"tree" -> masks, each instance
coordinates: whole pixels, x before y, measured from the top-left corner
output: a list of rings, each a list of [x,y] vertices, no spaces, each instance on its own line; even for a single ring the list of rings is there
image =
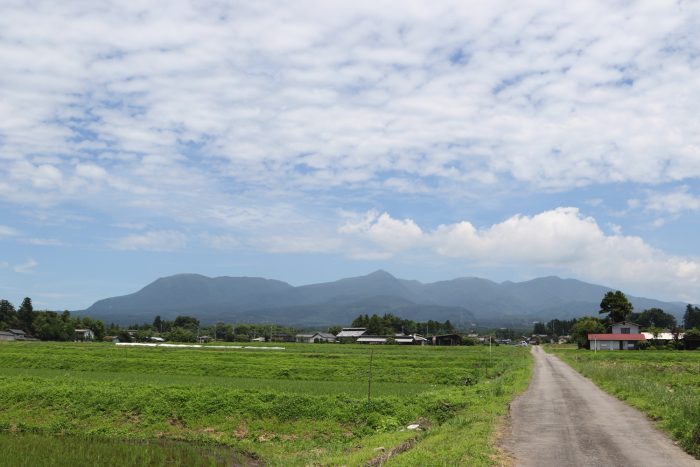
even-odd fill
[[[683,325],[686,330],[694,328],[700,329],[700,308],[688,304],[683,318]]]
[[[29,332],[31,331],[34,318],[34,313],[32,303],[30,297],[25,297],[17,313],[18,318],[22,327],[24,331]]]
[[[0,330],[6,327],[11,327],[17,325],[17,314],[15,309],[11,302],[4,300],[0,300],[0,323],[5,323],[0,325],[1,326]]]
[[[600,304],[600,314],[607,314],[608,321],[613,323],[625,321],[633,311],[633,307],[625,295],[620,291],[613,292],[611,291],[606,293]]]
[[[173,326],[176,327],[185,328],[191,331],[196,331],[199,326],[199,320],[193,317],[189,316],[178,316],[175,320]]]
[[[659,308],[653,308],[645,310],[640,314],[632,313],[629,318],[643,328],[655,328],[670,329],[676,327],[676,318],[672,315]]]
[[[163,330],[163,323],[161,318],[160,315],[157,315],[154,320],[153,323],[153,328],[158,332],[162,332]]]
[[[588,340],[588,334],[593,333],[604,333],[606,329],[604,324],[599,318],[593,317],[585,317],[577,320],[577,321],[572,328],[571,332],[572,340],[577,343],[579,348],[590,348]]]

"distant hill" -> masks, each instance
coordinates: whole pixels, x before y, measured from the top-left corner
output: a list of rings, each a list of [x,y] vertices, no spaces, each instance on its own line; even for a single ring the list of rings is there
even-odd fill
[[[158,279],[134,294],[99,300],[87,309],[76,312],[111,322],[124,324],[150,322],[157,314],[167,320],[183,314],[197,316],[204,324],[220,320],[228,322],[269,322],[307,327],[323,327],[335,324],[347,325],[359,314],[390,313],[414,320],[448,320],[460,326],[530,326],[533,321],[544,321],[555,318],[564,319],[597,314],[602,296],[612,288],[551,276],[520,282],[497,283],[483,278],[469,277],[424,284],[418,281],[399,279],[382,270],[363,276],[343,279],[336,281],[295,287],[285,282],[255,277],[208,277],[196,274],[181,274]],[[628,296],[637,311],[657,306],[681,318],[686,304]]]

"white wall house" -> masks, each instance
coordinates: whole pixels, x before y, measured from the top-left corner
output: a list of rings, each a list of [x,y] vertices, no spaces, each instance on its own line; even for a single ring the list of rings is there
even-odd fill
[[[588,334],[588,338],[591,350],[633,350],[638,348],[638,343],[646,340],[645,336],[639,332],[639,325],[629,322],[621,322],[612,325],[611,333],[601,334]]]

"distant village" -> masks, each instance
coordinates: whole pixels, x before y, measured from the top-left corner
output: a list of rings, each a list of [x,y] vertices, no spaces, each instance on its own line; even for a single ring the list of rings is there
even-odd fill
[[[546,323],[534,322],[532,331],[504,328],[461,331],[448,320],[444,322],[432,321],[418,322],[390,314],[378,315],[363,314],[356,317],[350,327],[333,326],[323,331],[302,331],[270,323],[234,324],[219,322],[203,327],[197,318],[190,316],[179,316],[173,320],[164,320],[157,315],[152,323],[136,324],[123,328],[114,324],[106,326],[100,321],[87,317],[75,317],[68,312],[34,311],[30,299],[26,298],[17,310],[8,300],[0,300],[0,341],[20,341],[43,340],[89,342],[100,341],[119,343],[143,342],[148,343],[178,342],[203,344],[213,342],[290,342],[319,344],[422,345],[448,346],[488,344],[497,345],[575,344],[580,348],[599,350],[685,349],[692,350],[700,347],[700,308],[688,304],[682,326],[678,326],[674,316],[654,308],[637,313],[621,291],[607,293],[602,299],[600,313],[605,317],[585,317],[568,320],[552,320]]]

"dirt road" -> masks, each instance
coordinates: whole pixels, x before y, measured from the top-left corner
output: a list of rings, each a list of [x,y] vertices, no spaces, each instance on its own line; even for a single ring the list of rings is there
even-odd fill
[[[511,410],[510,430],[503,440],[503,447],[515,460],[515,466],[634,466],[645,467],[668,466],[700,466],[700,462],[684,452],[662,433],[655,429],[644,415],[604,392],[559,359],[542,351],[539,347],[534,347],[535,366],[532,380],[528,389],[512,403]]]

